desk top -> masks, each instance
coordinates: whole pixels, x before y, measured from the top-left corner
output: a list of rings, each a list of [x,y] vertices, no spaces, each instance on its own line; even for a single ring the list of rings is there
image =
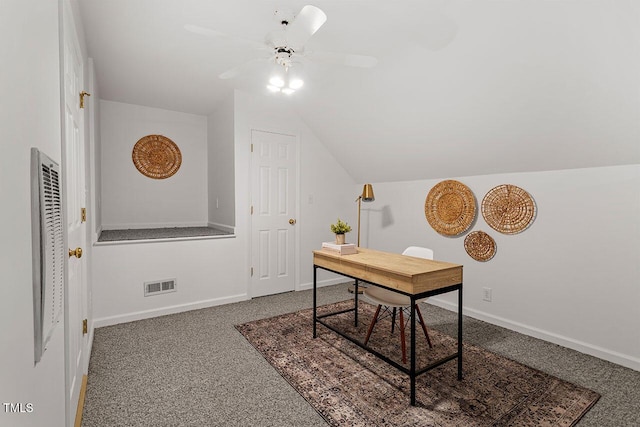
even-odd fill
[[[377,284],[393,289],[398,289],[411,294],[435,290],[462,283],[462,265],[414,257],[362,248],[358,248],[358,254],[340,255],[324,249],[313,251],[314,257],[314,265],[348,275],[358,279]]]

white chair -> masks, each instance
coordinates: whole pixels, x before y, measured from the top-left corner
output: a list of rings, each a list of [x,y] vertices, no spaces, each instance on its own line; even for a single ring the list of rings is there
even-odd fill
[[[404,295],[376,286],[369,286],[363,290],[363,294],[370,300],[378,304],[376,311],[370,325],[365,339],[364,344],[367,345],[376,323],[386,314],[392,316],[392,327],[391,332],[393,333],[395,324],[396,312],[399,308],[400,327],[402,355],[402,361],[406,364],[406,349],[404,312],[406,311],[410,317],[410,311],[411,301],[409,296]],[[433,259],[433,250],[421,247],[409,246],[403,253],[403,255],[428,259]],[[432,346],[425,323],[419,308],[419,303],[425,301],[426,298],[416,301],[415,309],[429,346],[431,348]],[[384,306],[384,312],[380,313]]]

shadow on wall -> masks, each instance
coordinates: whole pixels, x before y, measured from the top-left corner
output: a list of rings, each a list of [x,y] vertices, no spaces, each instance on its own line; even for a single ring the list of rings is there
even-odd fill
[[[394,221],[393,216],[390,205],[386,205],[379,209],[366,209],[367,221],[369,220],[371,212],[380,213],[381,221],[381,227],[386,228],[393,225]],[[362,210],[365,212],[365,209]]]
[[[381,211],[382,215],[381,216],[381,224],[382,228],[386,228],[393,225],[394,223],[393,215],[391,209],[390,205],[384,205]]]

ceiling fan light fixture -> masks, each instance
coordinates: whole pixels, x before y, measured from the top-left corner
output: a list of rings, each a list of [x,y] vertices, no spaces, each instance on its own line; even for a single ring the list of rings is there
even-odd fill
[[[285,86],[285,83],[283,79],[279,76],[272,76],[269,81],[270,85],[274,86],[278,88],[281,88]]]
[[[300,89],[304,84],[304,82],[303,80],[298,78],[293,78],[295,79],[291,79],[289,83],[289,88],[293,89],[294,90]]]
[[[261,73],[260,79],[268,78],[267,89],[272,92],[277,93],[282,92],[288,95],[293,93],[303,87],[306,76],[303,59],[308,53],[305,49],[305,45],[312,36],[323,26],[327,19],[327,15],[318,7],[311,5],[305,5],[296,16],[290,9],[277,9],[274,14],[276,19],[281,25],[279,29],[268,33],[263,43],[239,37],[233,37],[218,31],[189,24],[183,26],[187,31],[206,36],[239,41],[253,45],[259,49],[270,51],[271,69]],[[315,57],[326,62],[353,67],[370,68],[376,65],[377,59],[369,56],[340,54],[328,52],[314,52]],[[246,67],[251,64],[264,62],[268,58],[256,58],[244,64],[221,73],[218,77],[223,80],[235,78]]]

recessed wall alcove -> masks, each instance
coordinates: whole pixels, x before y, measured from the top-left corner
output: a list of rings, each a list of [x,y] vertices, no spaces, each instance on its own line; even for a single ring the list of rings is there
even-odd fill
[[[209,186],[209,171],[216,166],[208,164],[217,152],[225,153],[224,149],[217,149],[216,144],[233,144],[233,140],[210,142],[207,117],[203,116],[123,103],[101,100],[100,105],[100,187],[99,214],[96,222],[97,242],[109,244],[126,241],[206,238],[222,238],[233,236],[234,230],[233,215],[226,216],[231,222],[217,216],[221,204],[233,210],[233,175],[217,178],[226,180],[229,198],[217,193],[220,186]],[[146,135],[162,135],[172,140],[178,147],[182,156],[180,168],[173,175],[163,179],[156,179],[146,176],[137,169],[132,159],[132,151],[136,143]]]

